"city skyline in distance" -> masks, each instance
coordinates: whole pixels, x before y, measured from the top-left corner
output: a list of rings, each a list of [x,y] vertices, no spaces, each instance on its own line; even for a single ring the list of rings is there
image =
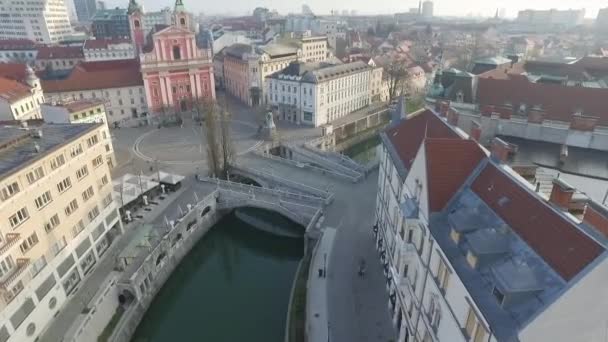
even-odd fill
[[[242,15],[250,14],[255,7],[265,7],[283,14],[292,13],[300,13],[302,4],[307,4],[315,14],[328,14],[333,10],[353,10],[360,14],[393,14],[399,12],[406,12],[411,8],[418,8],[418,0],[401,1],[395,0],[381,0],[373,2],[362,0],[353,0],[346,2],[348,7],[341,6],[339,1],[329,2],[318,0],[310,0],[299,2],[288,2],[280,0],[260,0],[253,2],[246,0],[226,0],[220,3],[204,3],[185,0],[184,2],[188,10],[195,13]],[[506,16],[511,18],[516,17],[519,10],[532,9],[538,10],[555,8],[560,10],[569,9],[586,9],[585,18],[596,18],[599,8],[608,7],[608,3],[603,5],[597,0],[564,0],[557,3],[553,0],[537,0],[533,2],[522,0],[511,0],[507,5],[504,1],[496,0],[466,0],[459,2],[444,0],[434,0],[434,13],[438,16],[466,16],[470,15],[493,16],[497,9],[504,8],[506,12]],[[166,7],[173,7],[173,0],[140,0],[147,11],[154,11]],[[128,0],[107,0],[107,8],[127,6]]]

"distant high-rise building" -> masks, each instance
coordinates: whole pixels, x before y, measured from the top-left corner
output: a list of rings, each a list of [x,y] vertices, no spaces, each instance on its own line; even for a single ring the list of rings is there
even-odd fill
[[[499,8],[498,12],[498,16],[501,20],[502,19],[506,18],[506,9],[504,8]]]
[[[105,1],[97,1],[97,10],[106,10],[106,5]]]
[[[596,20],[596,28],[599,30],[604,31],[608,31],[608,7],[602,9],[600,9]]]
[[[427,0],[422,3],[422,17],[425,19],[430,19],[433,17],[434,5],[432,1],[428,0]]]
[[[54,0],[56,1],[33,2],[7,2],[3,3],[0,13],[2,17],[2,24],[0,27],[0,39],[27,39],[41,43],[57,43],[66,39],[72,35],[72,29],[70,23],[68,8],[64,0]]]
[[[558,10],[554,9],[546,10],[531,10],[527,10],[519,11],[517,19],[519,23],[531,25],[542,25],[572,27],[583,24],[585,9],[575,10]]]
[[[302,5],[302,14],[307,15],[312,15],[313,13],[310,7],[306,4]]]
[[[130,37],[130,31],[128,18],[126,9],[116,8],[115,9],[103,10],[98,10],[92,18],[92,29],[94,37],[98,39],[109,39],[126,38]]]
[[[76,11],[77,17],[79,22],[88,22],[92,18],[95,13],[96,9],[96,0],[74,0],[74,4]]]

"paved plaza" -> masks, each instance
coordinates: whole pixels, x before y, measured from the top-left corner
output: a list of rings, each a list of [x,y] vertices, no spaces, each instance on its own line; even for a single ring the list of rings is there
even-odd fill
[[[328,261],[328,276],[326,284],[327,312],[329,323],[328,330],[331,341],[357,342],[382,341],[388,342],[396,336],[389,316],[385,283],[379,259],[374,248],[372,232],[377,182],[377,172],[370,173],[364,181],[357,184],[263,158],[247,153],[259,144],[257,134],[259,114],[229,99],[233,120],[231,126],[238,163],[246,167],[264,171],[321,189],[329,189],[335,193],[335,199],[326,209],[324,225],[336,228],[331,256]],[[205,154],[206,148],[200,127],[190,120],[186,120],[183,126],[157,128],[153,127],[113,129],[112,134],[118,164],[114,171],[114,177],[129,173],[152,173],[157,167],[162,170],[186,176],[186,186],[202,194],[212,190],[192,181],[195,173],[203,173],[206,169]],[[301,127],[291,124],[276,123],[283,140],[299,141],[318,136],[321,132],[317,129]],[[366,259],[367,271],[364,277],[357,276],[358,265],[360,259]],[[86,300],[87,288],[88,281],[77,295]],[[94,273],[107,271],[107,267],[98,267]],[[148,220],[153,221],[156,217],[150,216]],[[78,307],[69,310],[77,311]]]

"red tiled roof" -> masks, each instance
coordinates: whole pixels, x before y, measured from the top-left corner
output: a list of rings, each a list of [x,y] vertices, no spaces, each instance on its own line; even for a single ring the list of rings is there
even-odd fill
[[[109,45],[122,44],[126,43],[130,43],[130,40],[126,39],[93,39],[91,40],[86,40],[84,44],[84,49],[107,49]]]
[[[514,75],[507,79],[479,78],[477,96],[478,101],[480,105],[502,105],[509,102],[516,108],[520,104],[525,104],[529,107],[536,105],[541,105],[546,114],[545,118],[551,120],[570,122],[572,115],[579,109],[583,109],[583,115],[599,117],[598,124],[608,126],[608,107],[605,100],[608,96],[608,89],[598,88],[573,87],[551,84],[542,84],[529,82],[525,76]]]
[[[85,58],[81,47],[67,46],[42,46],[38,48],[37,59],[57,59],[80,58]]]
[[[0,98],[7,100],[10,104],[31,94],[30,88],[21,83],[11,79],[0,77]]]
[[[544,201],[525,189],[513,179],[492,164],[488,164],[472,184],[471,189],[497,214],[540,256],[564,279],[568,281],[574,277],[601,254],[604,250],[601,246],[581,231],[577,226],[555,211]],[[509,198],[508,202],[504,203],[503,198]]]
[[[8,39],[4,40],[0,40],[0,50],[26,50],[35,49],[37,45],[36,44],[36,43],[30,40],[26,39]]]
[[[138,86],[143,85],[143,79],[140,70],[140,66],[138,60],[123,60],[92,62],[82,63],[78,64],[66,79],[60,80],[41,80],[42,87],[45,93],[52,93],[83,90],[102,89]]]
[[[430,212],[436,212],[441,211],[462,185],[483,158],[487,157],[475,140],[451,139],[432,139],[425,139],[426,166],[427,170],[429,205]]]
[[[26,65],[22,63],[0,63],[0,77],[4,77],[10,79],[20,81],[26,78]]]
[[[386,131],[387,137],[390,139],[406,168],[410,169],[413,161],[426,135],[427,138],[459,138],[459,135],[455,132],[443,121],[430,110],[426,110],[419,114],[409,118],[403,122],[394,127],[390,128]]]

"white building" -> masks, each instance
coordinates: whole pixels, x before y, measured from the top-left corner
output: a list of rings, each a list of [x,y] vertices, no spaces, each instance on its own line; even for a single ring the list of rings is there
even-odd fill
[[[44,95],[41,86],[40,81],[31,68],[32,67],[26,66],[26,76],[23,82],[16,80],[3,77],[0,77],[0,120],[28,120],[41,118],[40,104],[44,102]]]
[[[82,63],[75,68],[67,78],[55,80],[43,80],[42,84],[47,102],[53,103],[86,99],[104,99],[108,123],[112,125],[131,125],[138,124],[140,120],[146,120],[148,111],[142,77],[139,67],[139,63],[135,60],[114,60],[116,61],[93,62]]]
[[[0,128],[1,151],[3,158],[0,167],[0,206],[2,223],[0,227],[0,340],[8,342],[33,342],[39,340],[40,335],[65,304],[108,249],[113,240],[122,230],[116,203],[112,199],[110,168],[104,159],[112,143],[106,125],[96,124],[67,125],[63,124],[45,124],[36,127],[4,126]]]
[[[89,40],[85,41],[83,48],[84,57],[86,62],[99,61],[134,59],[136,54],[135,53],[134,47],[130,40],[124,39],[97,39],[95,40]]]
[[[432,1],[431,0],[427,0],[423,2],[422,7],[422,17],[425,19],[429,19],[433,18],[434,12],[434,5]]]
[[[58,103],[50,104],[46,103],[41,105],[42,117],[45,123],[59,124],[68,123],[107,123],[107,120],[105,108],[105,101],[101,99],[87,99],[83,100],[73,100],[62,103]]]
[[[371,101],[371,88],[370,83],[373,68],[365,63],[359,61],[351,63],[336,65],[325,63],[308,63],[296,62],[292,63],[285,69],[267,77],[265,84],[268,102],[279,119],[318,127],[369,105]]]
[[[52,0],[39,2],[5,1],[0,8],[0,12],[2,15],[0,22],[0,39],[28,39],[36,42],[49,44],[61,42],[73,34],[68,13],[68,8],[64,0]]]
[[[375,225],[372,229],[387,280],[388,306],[399,333],[398,341],[492,342],[497,341],[600,341],[604,338],[608,293],[605,282],[608,277],[608,255],[606,251],[608,231],[608,208],[589,202],[581,219],[563,210],[570,202],[574,190],[559,179],[555,180],[551,198],[546,198],[536,192],[534,187],[504,163],[512,148],[500,140],[494,141],[491,153],[450,124],[458,122],[458,114],[441,107],[441,116],[430,110],[425,110],[391,125],[381,136],[382,141]]]
[[[572,9],[568,10],[559,10],[555,9],[545,10],[534,10],[526,9],[528,10],[518,11],[517,22],[521,24],[534,25],[551,25],[567,27],[573,27],[584,23],[585,9],[576,10]]]

